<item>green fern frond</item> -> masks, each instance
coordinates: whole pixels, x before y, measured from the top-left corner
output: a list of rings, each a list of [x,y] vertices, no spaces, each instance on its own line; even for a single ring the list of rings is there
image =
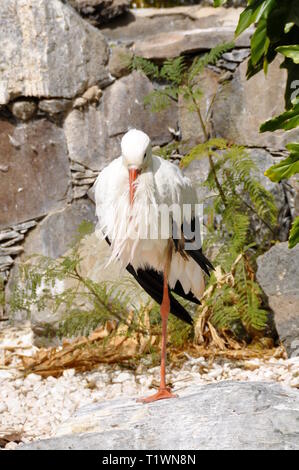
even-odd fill
[[[233,49],[234,45],[233,41],[228,43],[218,45],[213,48],[207,53],[202,56],[195,58],[190,68],[189,73],[189,80],[191,83],[194,79],[196,77],[203,72],[204,68],[209,65],[214,65],[221,57],[225,53]]]
[[[181,159],[180,165],[183,168],[187,167],[192,161],[201,159],[208,156],[210,154],[215,154],[216,149],[218,151],[225,150],[228,145],[226,140],[221,138],[213,138],[205,142],[199,144],[195,146],[185,155]],[[219,156],[218,152],[216,156]]]
[[[144,105],[149,106],[152,112],[160,112],[165,109],[168,108],[172,100],[177,100],[178,96],[178,92],[177,88],[167,86],[167,87],[156,89],[149,93],[144,99]]]
[[[157,79],[161,76],[160,75],[159,67],[151,61],[138,56],[134,56],[133,58],[130,66],[131,70],[135,70],[140,71],[145,74],[148,78],[152,79]]]
[[[186,67],[185,60],[183,56],[180,56],[173,59],[169,59],[165,60],[161,69],[160,73],[160,77],[165,80],[171,82],[175,85],[179,86],[182,82],[184,74]]]

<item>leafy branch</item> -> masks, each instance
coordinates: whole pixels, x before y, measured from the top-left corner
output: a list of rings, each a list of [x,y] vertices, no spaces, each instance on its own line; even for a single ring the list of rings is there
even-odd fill
[[[256,29],[251,39],[251,55],[248,62],[247,79],[262,70],[267,74],[268,67],[279,53],[285,58],[280,68],[286,68],[288,75],[285,94],[285,103],[286,111],[261,125],[260,132],[273,132],[279,129],[287,131],[299,127],[299,102],[298,98],[299,86],[299,5],[298,0],[283,1],[273,0],[248,0],[248,6],[240,16],[236,32],[237,37],[250,26],[256,24]],[[294,143],[287,146],[291,153],[284,161],[268,169],[265,174],[273,181],[278,181],[298,173],[299,159],[298,144]],[[294,222],[290,235],[289,248],[294,247],[299,241],[299,217]],[[219,6],[220,1],[215,1],[215,6]]]

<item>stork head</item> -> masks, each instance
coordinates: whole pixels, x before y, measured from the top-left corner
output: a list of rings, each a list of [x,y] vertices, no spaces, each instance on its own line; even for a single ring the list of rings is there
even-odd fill
[[[127,132],[123,137],[121,142],[122,158],[124,166],[128,169],[129,174],[130,194],[130,202],[132,206],[134,198],[136,179],[140,174],[148,165],[151,159],[152,155],[151,141],[147,134],[141,131],[136,129],[132,129]]]

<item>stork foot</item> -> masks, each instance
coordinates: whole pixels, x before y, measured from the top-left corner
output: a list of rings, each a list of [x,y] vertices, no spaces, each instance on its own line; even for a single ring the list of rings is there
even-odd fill
[[[171,388],[162,388],[164,389],[159,389],[157,393],[148,397],[137,399],[137,402],[145,403],[149,403],[160,400],[165,399],[176,398],[179,396],[177,395],[172,393],[170,389]]]

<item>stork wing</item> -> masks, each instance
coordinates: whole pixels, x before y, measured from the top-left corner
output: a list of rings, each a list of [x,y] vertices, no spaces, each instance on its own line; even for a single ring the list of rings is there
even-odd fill
[[[132,265],[128,264],[126,268],[129,273],[134,277],[139,284],[147,293],[151,297],[158,303],[161,305],[163,296],[163,275],[155,270],[149,269],[138,269],[136,272]],[[193,323],[192,317],[190,315],[182,305],[172,296],[171,292],[169,292],[170,304],[170,310],[172,314],[189,324]],[[194,297],[192,293],[185,294],[183,288],[178,280],[174,289],[171,289],[180,296],[195,303],[200,304],[199,300]],[[105,239],[108,244],[112,245],[109,239],[106,235]]]
[[[140,285],[157,303],[161,304],[163,296],[163,278],[162,273],[156,271],[151,269],[138,269],[137,273],[130,263],[126,268],[129,273],[133,276]],[[189,324],[193,323],[192,317],[190,315],[186,310],[172,295],[169,288],[170,310],[172,314]],[[198,299],[195,299],[192,294],[185,295],[181,285],[179,283],[180,287],[177,289],[179,290],[178,295],[184,294],[183,296],[194,302],[199,303]]]

